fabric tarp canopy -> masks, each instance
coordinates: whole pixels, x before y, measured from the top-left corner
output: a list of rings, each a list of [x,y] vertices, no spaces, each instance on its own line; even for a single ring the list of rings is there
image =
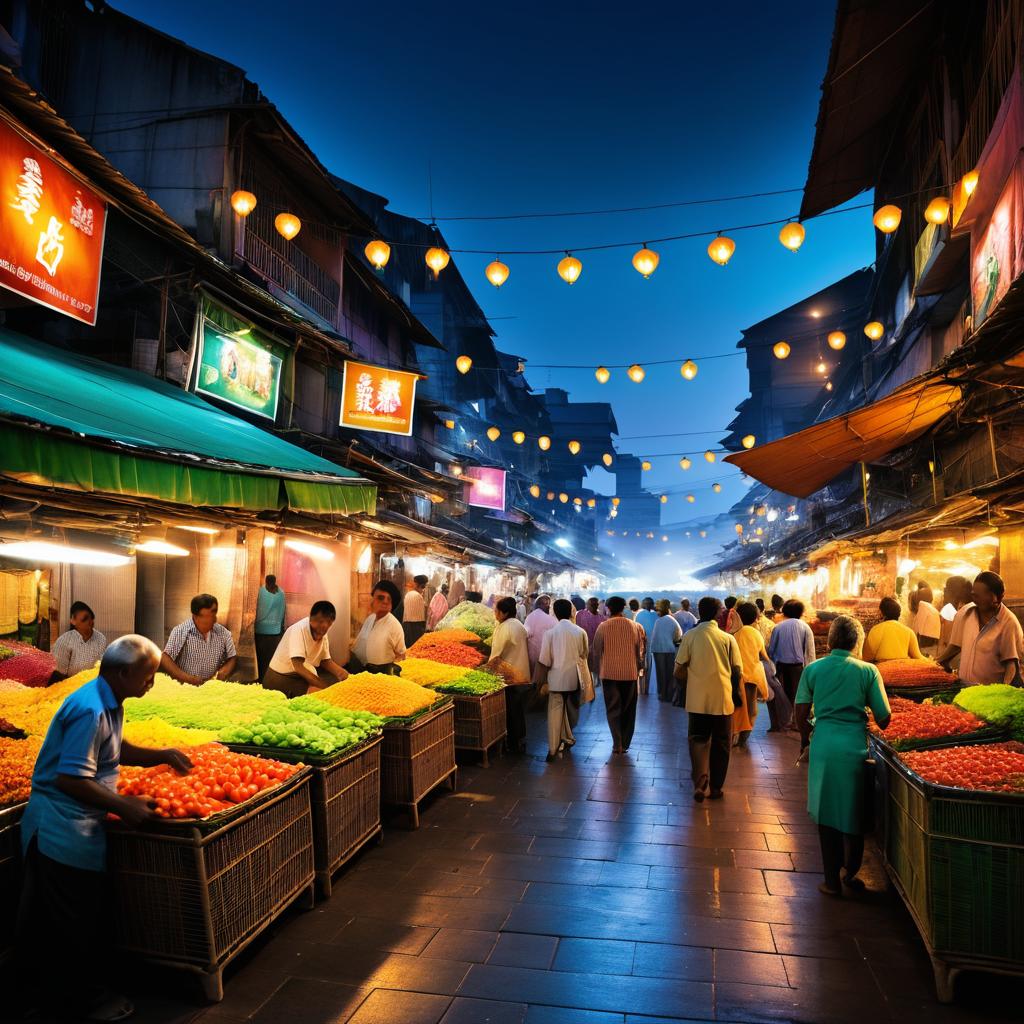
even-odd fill
[[[28,483],[147,498],[182,504],[263,511],[286,508],[316,513],[374,512],[377,489],[348,469],[337,466],[219,409],[191,394],[147,375],[57,349],[15,333],[0,330],[0,417],[7,421],[0,428],[0,472]]]
[[[731,454],[725,459],[747,474],[785,494],[806,498],[857,462],[869,462],[881,458],[896,448],[911,442],[948,413],[962,395],[958,385],[932,379],[907,386],[872,404],[812,426],[796,433],[750,450]]]

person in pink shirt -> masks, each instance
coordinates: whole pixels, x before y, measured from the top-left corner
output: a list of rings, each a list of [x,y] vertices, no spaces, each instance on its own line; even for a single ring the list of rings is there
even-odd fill
[[[607,619],[606,615],[601,614],[599,610],[600,602],[598,598],[592,596],[584,609],[577,612],[576,617],[576,624],[587,632],[589,647],[589,664],[592,674],[597,674],[596,658],[593,653],[594,641],[598,626]]]
[[[442,583],[440,588],[437,593],[433,596],[428,609],[427,618],[427,629],[431,630],[435,629],[438,623],[449,612],[449,605],[447,597],[449,588],[447,583]]]

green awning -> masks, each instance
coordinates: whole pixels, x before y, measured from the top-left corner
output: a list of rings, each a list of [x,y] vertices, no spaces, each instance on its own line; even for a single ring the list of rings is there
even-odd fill
[[[194,506],[224,507],[259,511],[283,509],[319,513],[374,512],[377,489],[355,474],[215,407],[196,396],[147,375],[79,356],[0,329],[0,417],[8,421],[0,426],[0,473],[34,484],[59,486],[91,492],[134,496]]]

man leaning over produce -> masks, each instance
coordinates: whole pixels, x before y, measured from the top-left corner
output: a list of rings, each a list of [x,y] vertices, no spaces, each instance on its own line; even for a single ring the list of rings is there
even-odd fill
[[[313,604],[308,617],[293,624],[285,631],[262,681],[263,687],[280,691],[290,698],[319,690],[348,677],[347,671],[332,659],[327,634],[336,619],[336,607],[328,601],[318,601]]]
[[[112,813],[134,827],[158,820],[152,801],[116,793],[119,765],[155,766],[165,763],[184,775],[192,768],[190,760],[178,750],[137,747],[122,739],[123,703],[128,697],[141,697],[151,688],[162,654],[148,638],[130,634],[113,642],[104,652],[98,676],[68,696],[54,717],[36,760],[30,798],[20,826],[26,868],[18,920],[18,949],[27,996],[57,1002],[59,1011],[97,1021],[123,1020],[133,1012],[132,1003],[102,987],[110,955],[107,939],[111,910],[104,894],[106,857],[105,818]],[[56,985],[50,969],[59,964],[60,980]]]

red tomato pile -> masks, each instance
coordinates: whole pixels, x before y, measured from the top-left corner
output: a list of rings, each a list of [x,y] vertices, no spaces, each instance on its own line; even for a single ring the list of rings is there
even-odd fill
[[[169,765],[150,768],[122,767],[117,790],[122,795],[155,799],[157,814],[167,819],[204,818],[249,799],[261,791],[275,786],[291,777],[302,767],[259,757],[231,752],[224,746],[214,743],[188,749],[187,753],[194,767],[186,776],[178,775]]]
[[[873,733],[884,738],[890,745],[897,745],[901,742],[970,734],[986,728],[987,723],[975,715],[953,705],[943,704],[934,705],[917,703],[911,700],[894,696],[890,698],[892,717],[889,727],[882,732],[871,718],[869,727]]]
[[[904,764],[923,779],[938,785],[960,788],[1024,794],[1024,744],[1011,741],[999,743],[910,752],[900,755]]]

